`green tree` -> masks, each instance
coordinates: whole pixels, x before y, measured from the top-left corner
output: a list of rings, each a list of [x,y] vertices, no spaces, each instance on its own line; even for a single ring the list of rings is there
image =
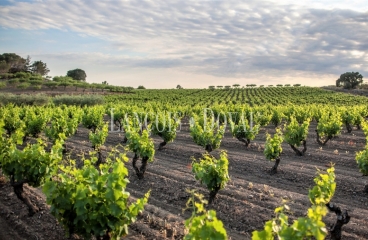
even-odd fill
[[[92,91],[92,92],[96,91],[94,90],[98,88],[97,87],[98,84],[97,83],[93,83],[89,85],[89,87]]]
[[[59,83],[59,86],[64,86],[64,90],[65,90],[67,86],[72,86],[74,81],[73,78],[65,76],[56,76],[53,78],[53,82],[54,81]]]
[[[87,76],[84,70],[77,68],[78,69],[70,70],[67,72],[67,76],[70,77],[75,80],[82,81],[86,81],[86,78]]]
[[[104,90],[105,89],[107,88],[107,85],[102,83],[103,84],[97,84],[96,82],[96,87],[97,89],[101,89],[102,93]]]
[[[140,87],[139,85],[137,89],[146,89],[143,85],[140,85]]]
[[[357,87],[358,85],[363,83],[363,76],[357,72],[347,72],[345,73],[340,75],[340,78],[336,80],[336,85],[337,87],[341,87],[341,86],[346,89],[353,89]]]
[[[5,83],[7,82],[0,82],[0,89],[3,88],[5,88],[7,84]]]
[[[14,73],[24,71],[28,71],[28,66],[30,59],[30,57],[27,57],[27,59],[25,59],[18,55],[14,53],[2,53],[4,54],[0,54],[0,72],[5,73],[9,72]]]
[[[30,71],[35,74],[41,74],[39,75],[43,76],[47,75],[50,71],[47,67],[46,63],[45,63],[41,61],[36,61],[32,63],[30,67]]]
[[[24,82],[20,84],[17,86],[17,88],[22,89],[27,89],[30,85],[30,83],[26,82]]]
[[[76,82],[78,83],[74,83],[75,91],[79,90],[78,89],[78,88],[82,88],[84,93],[85,91],[89,86],[89,84],[85,82]]]
[[[51,81],[46,81],[48,82],[44,82],[43,85],[51,89],[52,90],[56,89],[59,84],[59,82]]]

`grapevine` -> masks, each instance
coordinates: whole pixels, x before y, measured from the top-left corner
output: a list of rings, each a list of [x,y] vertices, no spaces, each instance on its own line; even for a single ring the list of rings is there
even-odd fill
[[[180,122],[180,119],[176,119],[172,117],[170,113],[158,113],[157,112],[155,121],[152,124],[152,134],[160,136],[163,140],[163,142],[159,144],[159,149],[157,150],[162,150],[164,146],[168,143],[173,141],[176,137],[176,132]]]
[[[266,141],[265,145],[264,154],[266,158],[267,159],[271,161],[275,161],[275,164],[269,173],[273,174],[277,173],[277,168],[280,162],[280,156],[282,152],[282,147],[281,145],[284,139],[283,138],[282,133],[280,129],[276,129],[276,132],[272,138],[267,132],[266,137]]]
[[[330,113],[327,113],[323,114],[318,123],[316,132],[317,134],[317,141],[320,145],[324,145],[331,139],[339,134],[340,134],[342,122],[340,116],[337,116],[339,115],[334,113],[328,114]]]
[[[206,122],[204,118],[199,118],[199,120],[194,120],[199,117],[195,117],[190,127],[190,133],[193,138],[194,142],[200,146],[204,147],[207,152],[210,152],[220,147],[221,142],[224,134],[225,132],[225,125],[217,126],[215,126],[214,120],[207,119]]]
[[[155,151],[153,141],[149,136],[149,134],[148,130],[143,130],[141,136],[139,133],[137,129],[132,128],[130,131],[126,132],[126,134],[128,141],[128,148],[135,154],[133,158],[133,167],[139,179],[143,179],[146,168],[148,162],[152,162],[154,157]],[[140,168],[137,167],[136,164],[139,158],[140,156],[142,159],[142,164]]]
[[[128,171],[124,164],[128,159],[124,154],[120,154],[113,159],[107,158],[105,163],[99,165],[97,170],[93,163],[98,160],[94,156],[90,159],[84,159],[84,165],[83,169],[77,169],[73,160],[70,166],[60,166],[61,173],[54,179],[46,183],[43,188],[48,204],[51,205],[51,212],[66,229],[70,235],[74,233],[80,234],[89,240],[93,236],[105,239],[120,239],[120,237],[128,234],[128,225],[136,221],[137,214],[142,212],[149,196],[149,192],[142,198],[133,203],[129,203],[129,198],[130,194],[125,190],[129,180],[127,179]]]
[[[223,189],[226,185],[230,178],[228,174],[228,162],[227,155],[225,151],[221,151],[219,160],[206,153],[202,155],[202,158],[198,161],[193,158],[192,171],[195,175],[196,180],[198,180],[202,183],[206,185],[209,191],[210,189],[209,201],[210,205],[213,202],[219,190]]]
[[[186,209],[183,210],[191,209],[192,213],[191,217],[185,221],[185,226],[188,232],[185,236],[183,240],[209,240],[213,239],[222,240],[227,240],[227,234],[222,222],[216,217],[216,211],[212,210],[207,211],[204,206],[208,201],[204,200],[202,195],[197,193],[193,189],[192,191],[188,191],[191,195],[189,199],[186,204]]]
[[[302,124],[299,124],[297,120],[293,117],[291,117],[289,123],[284,125],[284,134],[285,142],[287,142],[298,156],[303,156],[305,153],[307,149],[306,144],[306,140],[308,132],[308,129],[310,121],[309,119],[305,120]],[[301,151],[297,148],[302,144],[303,146],[303,150]]]
[[[286,205],[276,208],[275,211],[276,216],[274,219],[270,220],[265,223],[264,230],[260,231],[254,231],[252,234],[252,240],[272,240],[276,238],[281,240],[286,239],[299,239],[301,240],[313,237],[318,240],[324,240],[327,234],[327,230],[322,220],[322,219],[327,213],[326,203],[327,205],[334,194],[336,185],[335,180],[334,169],[332,166],[325,174],[320,173],[314,180],[316,184],[309,192],[308,196],[312,205],[308,210],[307,217],[302,217],[295,220],[293,224],[289,226],[288,220],[288,216],[284,213],[285,209],[289,211],[289,207]]]

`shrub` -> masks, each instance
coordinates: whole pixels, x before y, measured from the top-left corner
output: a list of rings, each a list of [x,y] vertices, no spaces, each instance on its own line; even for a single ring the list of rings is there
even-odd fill
[[[105,103],[104,102],[104,100],[103,96],[97,95],[61,95],[53,98],[53,103],[56,105],[61,105],[66,104],[64,105],[69,105],[86,106],[84,105],[91,106],[101,104]]]
[[[30,83],[26,82],[24,82],[20,84],[17,86],[17,88],[22,89],[27,89],[30,85]]]
[[[35,105],[39,106],[42,105],[46,105],[50,103],[50,97],[47,96],[43,94],[37,94],[33,95],[23,94],[19,95],[7,93],[1,93],[0,96],[0,105],[6,105],[11,103],[17,105],[17,106],[26,105]]]
[[[213,202],[216,196],[217,192],[225,187],[230,178],[228,174],[228,162],[227,155],[225,151],[221,151],[219,160],[206,153],[202,155],[202,158],[197,161],[193,158],[192,171],[195,175],[196,180],[198,180],[207,186],[208,190],[210,190],[209,203]]]

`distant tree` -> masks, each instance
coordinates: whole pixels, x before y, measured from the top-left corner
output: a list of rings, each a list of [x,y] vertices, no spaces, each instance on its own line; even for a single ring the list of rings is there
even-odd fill
[[[28,78],[32,81],[33,80],[38,80],[43,81],[44,80],[42,76],[39,74],[33,74]]]
[[[59,86],[63,86],[65,91],[67,86],[72,86],[74,82],[73,78],[66,76],[56,76],[53,78],[53,82],[54,81],[59,83]]]
[[[30,71],[34,74],[41,74],[39,75],[44,76],[48,74],[50,70],[47,67],[46,63],[45,63],[41,61],[36,61],[32,63],[30,67]]]
[[[30,58],[29,54],[25,60],[25,63],[24,70],[22,71],[29,72],[31,71],[31,56]]]
[[[5,83],[7,82],[0,82],[0,89],[3,88],[5,88],[7,84]]]
[[[105,89],[111,92],[120,92],[121,90],[121,88],[117,86],[107,85],[105,85]]]
[[[27,72],[28,70],[30,58],[29,56],[25,59],[18,55],[14,53],[2,53],[4,54],[0,54],[0,73],[5,73],[9,72],[11,73],[22,72]]]
[[[226,85],[225,88],[226,89],[230,89],[232,87],[230,85]]]
[[[211,89],[215,89],[215,86],[210,86],[207,88]]]
[[[35,89],[41,89],[43,84],[43,80],[32,80],[28,82],[30,83],[30,85]]]
[[[52,90],[56,89],[59,84],[59,82],[51,81],[47,81],[43,83],[43,85],[51,89]]]
[[[13,73],[13,77],[15,77],[21,79],[25,79],[29,80],[32,75],[31,73],[25,72],[18,72],[14,74]]]
[[[234,84],[232,85],[235,89],[236,88],[240,87],[240,84]]]
[[[184,88],[180,85],[176,85],[178,86],[175,88],[179,89],[183,89]]]
[[[92,91],[92,92],[96,91],[94,90],[98,88],[98,84],[97,83],[93,83],[89,85],[89,87]]]
[[[103,81],[102,84],[107,85],[108,85],[107,81]]]
[[[30,85],[30,83],[26,82],[24,82],[20,84],[17,86],[17,88],[22,89],[27,89]]]
[[[32,80],[28,82],[33,86],[36,86],[44,84],[43,83],[43,81],[41,80]]]
[[[301,84],[295,84],[292,86],[297,87],[301,86]]]
[[[273,85],[268,85],[268,87],[273,87]]]
[[[53,76],[53,81],[58,82],[66,82],[64,81],[70,82],[74,82],[73,78],[66,76],[55,76],[54,78]]]
[[[123,87],[121,88],[123,93],[130,93],[134,92],[134,88],[132,87]]]
[[[259,87],[264,87],[264,85],[260,85]]]
[[[284,85],[282,84],[277,84],[276,86],[278,87],[282,87]]]
[[[140,87],[139,85],[137,89],[146,89],[143,85],[140,85]]]
[[[357,72],[347,72],[345,73],[340,75],[340,78],[336,80],[336,85],[337,87],[341,87],[341,86],[346,89],[353,89],[357,87],[358,85],[363,83],[363,76]]]
[[[5,60],[0,60],[0,72],[1,74],[8,73],[9,69],[9,66]]]
[[[18,78],[15,78],[8,80],[7,83],[12,86],[17,86],[19,83],[20,82]]]
[[[78,88],[82,88],[83,90],[83,92],[88,88],[89,84],[85,82],[77,82],[72,85],[75,87],[75,91],[79,90],[78,89]]]
[[[283,85],[286,87],[290,87],[292,85],[288,84]]]
[[[88,88],[90,84],[85,82],[83,83],[81,83],[83,84],[77,87],[81,87],[83,90],[83,94],[87,88]]]
[[[101,90],[103,93],[104,89],[107,89],[107,85],[103,84],[96,84],[96,88],[98,89],[102,89]]]
[[[75,80],[82,81],[86,81],[86,78],[87,76],[84,70],[80,69],[76,68],[78,69],[70,70],[67,72],[67,76],[70,77]]]

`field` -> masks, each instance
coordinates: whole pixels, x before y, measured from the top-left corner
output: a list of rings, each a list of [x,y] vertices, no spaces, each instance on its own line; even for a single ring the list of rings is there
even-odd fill
[[[227,127],[219,149],[214,150],[211,154],[218,157],[221,150],[226,150],[228,155],[230,180],[224,189],[220,190],[215,201],[210,207],[217,211],[217,217],[222,221],[230,239],[251,239],[253,230],[263,230],[264,223],[273,217],[275,208],[282,205],[284,199],[291,210],[287,212],[290,220],[305,216],[309,207],[308,190],[315,186],[313,181],[318,169],[325,170],[334,163],[336,176],[336,192],[331,201],[343,210],[347,209],[351,219],[349,223],[343,227],[343,239],[368,239],[368,194],[363,191],[368,178],[360,173],[355,158],[356,152],[363,150],[366,144],[366,137],[363,131],[354,127],[350,134],[343,125],[341,134],[333,138],[324,147],[317,143],[316,136],[317,123],[314,119],[309,125],[307,140],[307,150],[304,156],[297,156],[287,142],[282,144],[283,151],[277,174],[271,176],[269,172],[274,163],[267,160],[263,153],[265,147],[266,133],[275,134],[275,126],[270,123],[261,127],[257,136],[247,147],[233,136]],[[166,145],[162,151],[156,151],[162,139],[157,136],[152,136],[156,150],[153,162],[148,164],[144,179],[139,180],[135,174],[132,165],[133,152],[128,152],[129,183],[127,189],[133,199],[140,198],[150,189],[151,195],[143,213],[139,215],[138,220],[129,226],[129,235],[124,239],[182,239],[184,235],[184,220],[190,217],[191,212],[183,210],[189,197],[185,189],[196,189],[207,197],[209,191],[195,179],[191,167],[191,157],[200,158],[204,152],[203,148],[195,144],[190,134],[189,113],[181,121],[182,125],[174,141]],[[40,188],[25,187],[25,191],[30,194],[32,200],[42,210],[29,218],[27,207],[16,197],[10,185],[3,176],[0,185],[0,239],[68,239],[62,227],[50,213],[45,202],[45,197]],[[214,110],[223,104],[242,102],[255,107],[273,101],[277,107],[286,99],[292,104],[321,104],[329,99],[329,103],[344,106],[348,109],[352,105],[363,105],[368,103],[365,97],[354,97],[350,95],[330,93],[310,88],[304,99],[296,93],[282,95],[282,89],[269,90],[269,97],[250,98],[248,92],[239,89],[227,92],[198,90],[190,94],[193,98],[186,98],[188,107],[179,105],[184,97],[172,95],[170,102],[183,112],[196,111],[202,112],[203,108],[214,106]],[[91,149],[88,129],[79,123],[77,132],[66,140],[67,153],[64,158],[69,155],[74,159],[80,158],[80,153],[88,153]],[[158,92],[157,96],[143,91],[134,97],[128,95],[116,97],[128,104],[136,103],[138,107],[149,103],[153,109],[167,99]],[[123,145],[124,132],[110,132],[102,149],[102,156],[106,156],[112,147],[116,146],[123,152]],[[328,227],[336,221],[335,214],[331,212],[323,219]],[[115,96],[105,107],[117,106]],[[208,92],[208,97],[198,98],[200,91]],[[222,96],[216,99],[211,95],[218,95],[221,92]],[[110,122],[109,116],[105,115],[104,120]],[[200,103],[194,104],[196,99],[201,99]],[[325,97],[317,97],[320,92]],[[71,239],[79,239],[76,234]]]

